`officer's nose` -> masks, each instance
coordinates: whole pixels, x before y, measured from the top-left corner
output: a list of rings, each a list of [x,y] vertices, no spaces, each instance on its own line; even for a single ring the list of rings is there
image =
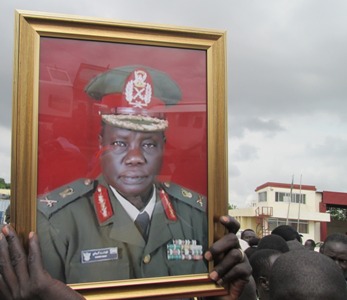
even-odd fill
[[[134,165],[141,164],[145,163],[146,160],[141,150],[142,149],[138,147],[134,147],[130,149],[129,149],[124,159],[125,164]]]

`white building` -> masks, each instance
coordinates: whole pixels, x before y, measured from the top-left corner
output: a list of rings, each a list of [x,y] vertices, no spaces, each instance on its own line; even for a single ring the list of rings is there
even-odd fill
[[[5,212],[8,207],[10,203],[10,190],[8,189],[0,189],[0,224],[3,224],[4,222],[5,216]]]
[[[305,185],[295,185],[271,182],[268,182],[256,188],[258,198],[252,207],[229,210],[229,214],[237,219],[241,225],[241,230],[249,228],[255,230],[258,236],[262,237],[271,233],[274,228],[283,224],[288,224],[294,227],[302,236],[303,241],[308,239],[312,239],[316,241],[320,241],[326,237],[321,237],[321,222],[330,222],[330,214],[324,212],[320,212],[320,208],[322,201],[322,197],[323,193],[317,192],[315,186]]]

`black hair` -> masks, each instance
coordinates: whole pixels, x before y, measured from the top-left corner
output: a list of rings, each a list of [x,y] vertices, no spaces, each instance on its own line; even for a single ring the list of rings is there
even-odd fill
[[[301,237],[299,234],[292,226],[288,225],[281,225],[277,227],[271,232],[271,234],[275,234],[281,236],[284,240],[288,241],[297,239],[301,244],[302,241]]]
[[[324,244],[328,243],[329,242],[337,242],[342,243],[346,245],[347,245],[347,235],[346,235],[339,233],[334,233],[329,235],[328,235],[324,242]]]
[[[249,247],[245,250],[244,251],[244,252],[249,259],[257,250],[257,247],[249,246],[251,247]]]
[[[264,237],[259,241],[258,245],[258,249],[272,249],[277,250],[283,253],[287,252],[289,251],[289,247],[286,242],[281,236],[271,234]]]
[[[306,245],[307,242],[314,247],[316,246],[316,245],[315,241],[311,239],[307,239],[305,242]]]
[[[256,237],[252,237],[248,242],[249,246],[257,246],[260,240],[260,238]]]
[[[269,282],[270,300],[327,300],[347,300],[347,294],[346,283],[341,271],[333,261],[324,255],[314,251],[293,250],[283,254],[276,260],[272,267]]]
[[[278,255],[278,256],[282,254],[280,251],[272,249],[257,249],[252,255],[249,260],[251,266],[253,271],[252,272],[253,277],[256,283],[261,275],[262,276],[269,278],[270,273],[272,265],[270,258],[271,256]]]

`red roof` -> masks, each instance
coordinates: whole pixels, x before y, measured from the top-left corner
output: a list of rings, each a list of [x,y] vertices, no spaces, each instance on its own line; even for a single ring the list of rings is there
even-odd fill
[[[343,205],[347,205],[347,193],[338,192],[324,191],[321,193],[323,194],[322,198],[322,202],[326,204]]]
[[[262,185],[258,186],[255,190],[256,192],[267,187],[282,188],[286,188],[290,189],[292,186],[291,184],[281,183],[271,182],[267,182]],[[296,189],[316,191],[316,187],[311,185],[305,185],[293,184],[293,189]]]

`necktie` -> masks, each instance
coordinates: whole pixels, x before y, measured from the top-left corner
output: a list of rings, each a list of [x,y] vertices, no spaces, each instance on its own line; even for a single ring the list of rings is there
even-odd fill
[[[136,217],[135,223],[140,232],[146,241],[147,239],[147,230],[149,222],[149,216],[147,212],[145,211],[142,213],[138,214],[137,219]]]

